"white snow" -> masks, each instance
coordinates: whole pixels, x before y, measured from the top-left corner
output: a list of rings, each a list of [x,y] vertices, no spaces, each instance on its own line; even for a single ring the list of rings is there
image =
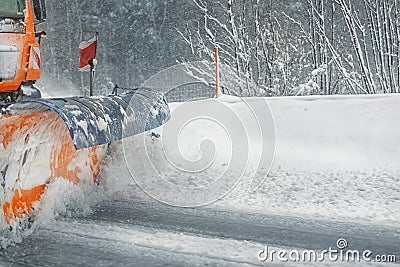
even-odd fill
[[[320,75],[324,74],[326,71],[328,66],[326,64],[322,64],[320,67],[312,71],[311,75],[314,77],[318,77]]]
[[[32,96],[33,94],[37,92],[35,89],[30,86],[24,86],[22,87],[24,95],[28,96]]]
[[[106,131],[108,129],[108,125],[103,118],[99,117],[98,120],[98,127],[100,131]]]
[[[273,99],[269,100],[276,123],[277,135],[277,146],[275,166],[284,169],[311,170],[352,171],[382,169],[399,169],[398,160],[398,154],[400,150],[400,143],[398,137],[399,128],[396,124],[400,117],[399,110],[400,96],[394,96],[388,97],[352,97],[332,98],[326,97]]]
[[[203,187],[211,184],[228,170],[233,179],[240,178],[242,169],[228,169],[233,140],[229,139],[236,130],[243,126],[247,133],[247,138],[239,141],[249,144],[249,155],[243,154],[241,159],[249,161],[240,183],[227,195],[211,207],[222,209],[254,211],[259,213],[346,220],[360,220],[364,222],[400,225],[400,167],[398,163],[400,148],[400,141],[398,137],[400,116],[400,96],[395,95],[375,96],[292,97],[282,98],[246,98],[244,102],[238,98],[227,96],[193,103],[181,104],[172,103],[169,107],[173,110],[171,123],[156,132],[161,133],[161,138],[147,142],[147,151],[143,151],[143,135],[124,140],[125,157],[135,177],[146,177],[151,184],[142,186],[165,202],[183,203],[189,199],[180,191],[169,191],[169,187],[163,181],[185,187]],[[260,188],[253,192],[248,188],[252,180],[262,181],[264,177],[257,177],[256,168],[260,159],[262,147],[269,149],[273,146],[267,143],[259,134],[257,127],[270,127],[269,123],[257,125],[253,114],[262,112],[264,101],[268,101],[272,111],[276,127],[276,148],[275,159],[270,174]],[[121,177],[127,177],[129,191],[141,189],[132,185],[131,175],[126,169],[124,159],[116,156],[105,175],[111,180],[116,174],[121,185]],[[179,138],[174,138],[170,125],[179,126],[174,124],[188,110],[178,111],[186,105],[196,113],[203,113],[208,119],[180,125]],[[214,109],[215,101],[222,103],[241,119],[241,126],[232,119],[213,123],[213,119],[221,119],[220,114],[209,113]],[[202,166],[206,168],[200,172],[182,172],[184,168],[200,170]],[[211,147],[200,148],[207,140],[211,142]],[[207,149],[214,153],[210,164]],[[274,129],[264,129],[260,132],[270,134]],[[155,168],[159,174],[156,178],[150,168]],[[145,164],[147,158],[151,159],[152,165]],[[188,201],[195,202],[196,196]],[[249,105],[255,109],[250,111]],[[227,133],[223,129],[229,129]]]
[[[83,114],[82,113],[79,109],[75,110],[72,110],[70,113],[75,116],[79,116]]]
[[[159,111],[154,108],[152,108],[151,111],[152,116],[155,117],[160,113],[157,112]]]
[[[84,132],[86,136],[90,136],[88,134],[88,125],[87,121],[81,120],[82,121],[78,121],[77,124]]]

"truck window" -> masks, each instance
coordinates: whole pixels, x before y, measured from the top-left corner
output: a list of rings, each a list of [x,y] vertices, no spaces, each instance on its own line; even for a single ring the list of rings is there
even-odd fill
[[[24,16],[24,9],[26,8],[26,4],[25,0],[0,0],[0,18],[23,18]]]

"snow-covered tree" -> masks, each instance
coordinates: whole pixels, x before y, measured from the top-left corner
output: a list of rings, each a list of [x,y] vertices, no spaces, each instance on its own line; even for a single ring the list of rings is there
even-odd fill
[[[96,31],[100,33],[99,42],[97,86],[99,93],[104,94],[111,90],[114,83],[126,87],[139,86],[152,75],[179,62],[205,60],[212,61],[214,47],[219,47],[222,63],[235,70],[235,77],[240,77],[242,86],[233,90],[242,95],[272,95],[370,93],[380,92],[393,93],[400,91],[400,9],[398,1],[380,0],[225,0],[210,1],[206,0],[150,0],[145,2],[138,0],[129,1],[113,0],[107,1],[68,0],[61,2],[48,2],[48,19],[46,26],[47,38],[42,42],[43,66],[46,81],[61,84],[74,93],[87,87],[88,78],[77,71],[78,45],[82,40],[91,38]]]

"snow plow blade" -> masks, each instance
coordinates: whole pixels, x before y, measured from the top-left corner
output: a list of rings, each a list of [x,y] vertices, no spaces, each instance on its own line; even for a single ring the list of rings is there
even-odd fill
[[[58,98],[52,99],[34,99],[11,104],[5,107],[5,114],[13,114],[28,113],[34,110],[50,110],[58,114],[65,123],[68,129],[76,150],[107,144],[157,128],[161,126],[169,120],[170,116],[170,112],[165,98],[163,94],[156,91],[145,88],[139,88],[128,93],[116,96],[100,97],[91,98],[87,97]]]

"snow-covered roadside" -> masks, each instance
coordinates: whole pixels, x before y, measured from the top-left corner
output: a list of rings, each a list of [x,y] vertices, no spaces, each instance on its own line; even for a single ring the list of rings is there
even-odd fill
[[[240,209],[263,213],[283,214],[341,220],[349,219],[382,224],[400,224],[400,167],[399,163],[400,147],[399,129],[400,111],[400,96],[394,95],[389,96],[332,97],[312,97],[276,98],[268,99],[274,116],[276,127],[276,155],[272,170],[263,186],[255,192],[249,192],[245,186],[239,187],[216,205],[221,208]]]
[[[388,171],[384,170],[368,171],[322,171],[318,172],[306,171],[287,171],[282,170],[272,170],[265,183],[256,192],[250,192],[246,186],[238,187],[222,200],[214,204],[213,208],[236,210],[236,209],[265,214],[275,214],[320,219],[343,221],[351,220],[363,223],[369,223],[398,226],[400,222],[400,201],[399,182],[400,171]]]
[[[400,168],[398,164],[400,148],[400,140],[397,136],[400,118],[400,96],[333,97],[256,98],[240,100],[232,97],[224,96],[219,100],[242,118],[247,131],[250,150],[249,164],[241,183],[223,199],[213,204],[210,208],[235,209],[271,214],[278,214],[344,220],[360,220],[365,222],[400,225]],[[134,159],[139,162],[149,155],[156,160],[162,178],[182,186],[198,186],[210,184],[220,173],[225,171],[227,152],[232,146],[226,141],[220,127],[208,123],[195,123],[181,131],[178,143],[163,145],[162,140],[156,139],[146,155],[140,153],[140,137],[124,140],[128,161]],[[276,149],[275,160],[270,174],[260,188],[253,193],[249,188],[249,181],[255,177],[253,169],[260,155],[260,140],[254,132],[254,123],[248,122],[251,115],[247,105],[258,107],[255,103],[267,101],[270,105],[276,126]],[[181,154],[190,160],[196,160],[202,155],[199,146],[202,140],[208,138],[218,144],[215,151],[222,154],[222,159],[215,161],[209,172],[205,171],[196,176],[182,172],[170,167],[170,163],[163,158],[163,150],[167,149],[168,155]],[[124,171],[123,156],[114,158],[105,174],[109,178],[116,175],[130,178],[129,171]],[[206,115],[215,100],[204,100],[196,108],[204,109]],[[177,194],[161,188],[165,194],[179,199]],[[175,111],[181,104],[172,103],[170,108]],[[128,191],[141,191],[137,186],[130,186]],[[139,172],[144,178],[149,170],[143,169]],[[158,130],[164,138],[166,134],[162,129]],[[271,128],[261,130],[270,133]],[[173,112],[173,118],[180,115]],[[157,187],[157,183],[153,181],[153,186]],[[224,125],[228,128],[233,125]]]
[[[400,147],[399,131],[400,127],[398,123],[400,119],[400,95],[377,96],[327,97],[270,98],[269,102],[275,119],[277,134],[277,146],[275,167],[286,169],[303,170],[327,170],[340,171],[347,170],[352,171],[382,169],[400,169],[399,163]]]

